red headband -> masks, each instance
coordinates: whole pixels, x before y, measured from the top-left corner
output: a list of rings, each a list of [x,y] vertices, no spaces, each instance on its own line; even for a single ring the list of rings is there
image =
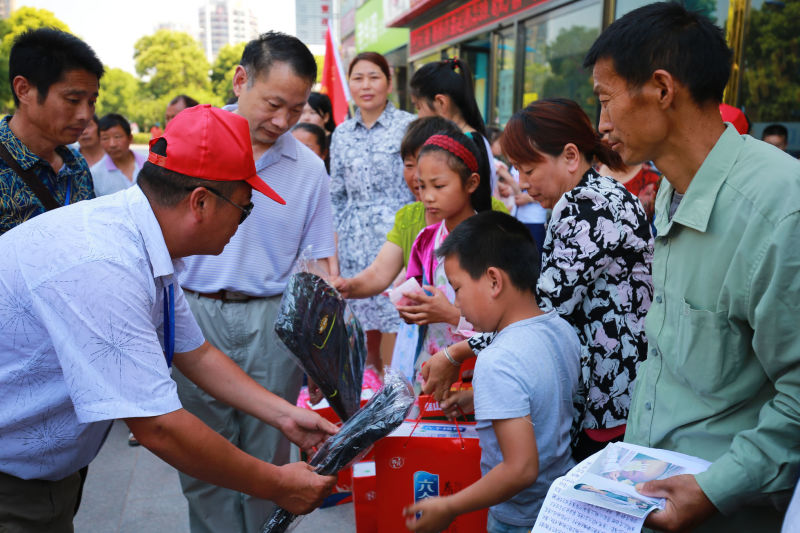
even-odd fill
[[[473,153],[463,145],[454,139],[446,135],[436,134],[427,139],[423,146],[428,145],[433,145],[444,149],[456,156],[466,165],[471,172],[478,173],[478,163]]]

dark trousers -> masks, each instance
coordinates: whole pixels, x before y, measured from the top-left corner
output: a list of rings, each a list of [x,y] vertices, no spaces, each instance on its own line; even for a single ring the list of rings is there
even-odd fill
[[[546,234],[546,225],[542,223],[542,224],[523,223],[528,229],[535,241],[538,249],[541,254]]]
[[[76,511],[82,485],[81,474],[77,472],[59,481],[37,480],[25,480],[0,472],[0,533],[73,533],[72,519]]]

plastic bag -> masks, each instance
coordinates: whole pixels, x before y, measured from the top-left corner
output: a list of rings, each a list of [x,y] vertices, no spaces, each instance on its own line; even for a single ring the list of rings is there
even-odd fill
[[[316,467],[315,471],[322,475],[334,475],[365,455],[373,444],[399,427],[414,404],[414,396],[411,384],[398,372],[389,368],[385,374],[383,387],[357,412],[343,425],[338,433],[330,437],[315,454],[309,463]],[[297,516],[278,507],[262,527],[262,533],[284,533]]]
[[[289,349],[305,372],[318,386],[335,412],[343,421],[347,421],[359,408],[366,355],[365,337],[361,325],[339,293],[317,274],[301,271],[292,275],[283,294],[279,314],[274,326],[277,335]]]

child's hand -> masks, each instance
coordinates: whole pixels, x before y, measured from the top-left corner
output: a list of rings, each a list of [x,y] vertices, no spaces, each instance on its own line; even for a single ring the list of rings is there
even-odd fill
[[[426,294],[418,292],[412,293],[404,293],[404,296],[418,302],[414,305],[401,305],[396,307],[401,317],[408,323],[412,323],[420,325],[434,323],[447,323],[457,327],[460,320],[461,314],[458,308],[452,304],[441,290],[432,286],[425,286],[424,289],[430,292],[430,296]]]
[[[337,275],[338,276],[332,276],[327,282],[332,286],[341,294],[343,298],[349,298],[349,293],[351,290],[351,280],[347,278],[343,278]]]
[[[529,195],[527,191],[521,191],[515,195],[515,202],[517,206],[527,205],[533,202],[533,198]]]
[[[405,508],[403,512],[406,519],[405,525],[410,531],[414,531],[418,533],[437,533],[446,529],[457,515],[449,509],[447,498],[437,497],[433,497],[425,499]],[[416,512],[421,512],[421,516],[416,519]]]
[[[474,412],[474,395],[472,390],[465,390],[463,391],[451,392],[449,396],[440,403],[440,407],[449,420],[454,420],[462,415]]]
[[[431,356],[431,357],[422,367],[421,372],[423,379],[423,393],[433,395],[436,400],[440,401],[448,397],[451,385],[458,380],[460,368],[453,365],[447,360],[443,350],[440,350]]]
[[[323,393],[317,384],[310,379],[308,379],[308,384],[309,400],[312,405],[315,405],[321,401],[324,397]]]

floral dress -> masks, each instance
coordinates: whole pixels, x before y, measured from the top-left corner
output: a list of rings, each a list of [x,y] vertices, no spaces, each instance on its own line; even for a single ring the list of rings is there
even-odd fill
[[[537,297],[541,308],[546,311],[554,309],[574,327],[582,346],[581,371],[576,407],[579,429],[609,429],[626,423],[637,369],[646,356],[647,350],[644,322],[653,294],[651,271],[653,251],[653,238],[642,204],[621,184],[590,169],[575,188],[563,195],[554,207],[543,247],[541,272],[537,286]],[[470,346],[477,352],[491,342],[491,336],[478,335],[470,339]]]
[[[393,224],[395,214],[404,204],[415,201],[403,178],[403,165],[400,153],[400,144],[406,128],[414,116],[396,108],[389,101],[384,111],[370,129],[365,126],[360,113],[340,125],[331,136],[331,198],[338,241],[340,272],[343,277],[353,277],[372,263],[386,238]],[[396,331],[401,320],[388,298],[379,295],[371,298],[349,301],[364,330]]]

